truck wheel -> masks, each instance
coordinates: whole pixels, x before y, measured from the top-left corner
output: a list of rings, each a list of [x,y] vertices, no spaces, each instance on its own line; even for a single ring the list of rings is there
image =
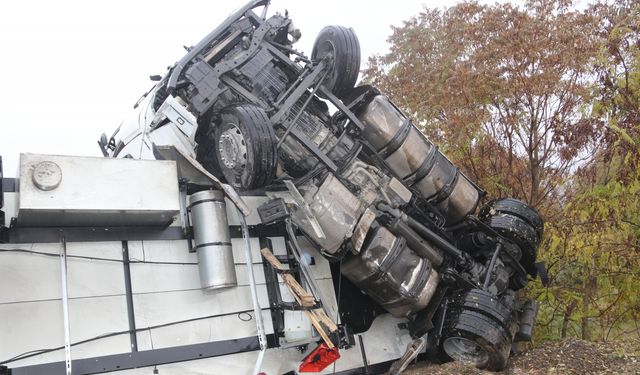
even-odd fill
[[[509,329],[513,317],[512,310],[504,304],[495,296],[489,292],[481,289],[470,289],[472,290],[463,291],[455,295],[449,299],[448,306],[454,309],[463,309],[480,313],[490,318],[507,330]]]
[[[451,359],[472,364],[478,368],[499,371],[506,367],[510,351],[512,340],[508,331],[493,319],[479,312],[464,308],[453,309],[448,313],[443,331],[443,337],[441,341],[441,350]]]
[[[272,124],[267,115],[262,109],[252,105],[240,105],[226,108],[220,112],[219,120],[214,133],[215,150],[219,168],[227,183],[242,191],[254,189],[268,185],[274,178],[277,165],[276,139]]]
[[[320,60],[330,55],[333,65],[325,80],[324,85],[334,94],[340,98],[346,97],[353,88],[356,82],[359,73],[360,61],[360,48],[358,39],[353,29],[340,26],[333,25],[324,27],[320,32],[314,43],[311,58],[314,61]]]
[[[531,274],[535,274],[535,263],[537,256],[537,249],[541,241],[543,233],[543,221],[537,212],[531,207],[522,202],[509,198],[492,201],[485,205],[480,211],[479,215],[482,221],[497,232],[514,243],[520,248],[521,254],[520,262],[527,272]]]
[[[498,199],[491,201],[482,207],[480,213],[480,217],[484,217],[488,216],[493,212],[494,214],[498,213],[509,214],[521,218],[533,227],[540,238],[542,239],[544,223],[542,219],[536,210],[524,202],[511,198],[504,198],[502,199]]]

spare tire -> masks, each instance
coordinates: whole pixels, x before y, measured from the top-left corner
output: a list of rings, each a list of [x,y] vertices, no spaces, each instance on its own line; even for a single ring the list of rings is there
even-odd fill
[[[241,191],[251,190],[270,184],[274,179],[277,166],[276,139],[272,124],[264,110],[253,105],[239,105],[223,109],[220,113],[214,133],[214,143],[218,166],[227,183]]]
[[[353,29],[341,26],[331,25],[323,28],[320,32],[315,40],[311,56],[312,61],[317,61],[329,57],[333,64],[324,82],[325,87],[330,90],[333,94],[342,99],[346,97],[353,88],[358,77],[360,65],[360,47],[358,39]]]

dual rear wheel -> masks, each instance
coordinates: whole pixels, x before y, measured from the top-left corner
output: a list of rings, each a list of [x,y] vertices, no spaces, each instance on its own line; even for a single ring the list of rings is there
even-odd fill
[[[490,293],[479,289],[472,289],[456,295],[449,300],[441,344],[442,352],[451,359],[474,364],[477,368],[499,371],[506,367],[511,349],[512,339],[513,314],[510,309]]]
[[[526,271],[532,275],[536,274],[535,264],[537,256],[537,249],[541,242],[543,234],[543,220],[535,209],[523,202],[512,198],[505,198],[491,201],[481,208],[479,215],[480,219],[486,224],[498,233],[518,246],[520,253],[520,262]]]

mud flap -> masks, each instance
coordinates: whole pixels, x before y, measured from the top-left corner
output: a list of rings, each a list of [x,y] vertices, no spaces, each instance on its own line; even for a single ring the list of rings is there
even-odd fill
[[[548,273],[545,262],[539,262],[535,263],[536,274],[540,279],[543,286],[547,287],[550,283],[550,281]]]
[[[524,341],[531,341],[538,308],[537,302],[534,300],[528,300],[524,305],[520,314],[519,324],[519,328],[515,336],[514,340],[515,342]]]

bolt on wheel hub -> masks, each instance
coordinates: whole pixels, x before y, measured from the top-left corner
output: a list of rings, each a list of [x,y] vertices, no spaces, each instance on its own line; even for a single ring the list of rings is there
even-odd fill
[[[247,158],[247,150],[246,143],[242,134],[236,125],[232,125],[222,133],[219,140],[219,150],[221,161],[226,168],[233,169],[246,166]]]

